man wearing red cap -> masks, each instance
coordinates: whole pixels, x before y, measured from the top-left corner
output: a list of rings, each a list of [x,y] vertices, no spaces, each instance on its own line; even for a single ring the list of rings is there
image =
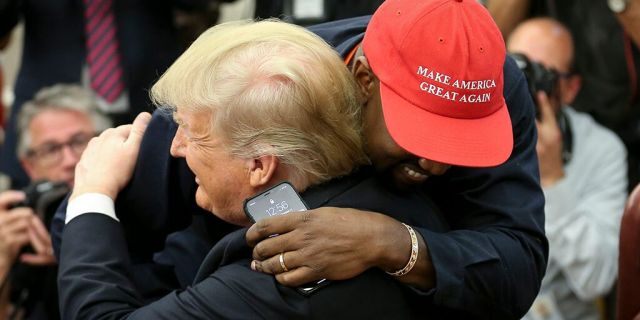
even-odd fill
[[[439,234],[418,227],[418,251],[413,248],[409,233],[400,223],[377,214],[349,209],[323,208],[304,213],[305,219],[283,216],[257,223],[246,233],[249,244],[255,244],[253,269],[274,274],[282,284],[296,285],[323,278],[347,279],[371,267],[378,267],[398,276],[398,280],[413,286],[435,305],[461,311],[461,315],[492,318],[518,318],[525,313],[537,293],[545,268],[548,248],[543,228],[543,196],[540,188],[535,150],[536,136],[533,106],[524,77],[510,59],[505,62],[505,46],[499,31],[486,10],[472,0],[441,0],[425,1],[387,0],[368,22],[359,18],[321,25],[311,29],[333,44],[345,56],[352,51],[351,66],[365,99],[364,122],[369,154],[377,168],[389,172],[395,183],[405,186],[421,184],[443,211],[453,231]],[[288,270],[284,271],[279,260],[281,252]],[[276,232],[281,236],[267,238]]]

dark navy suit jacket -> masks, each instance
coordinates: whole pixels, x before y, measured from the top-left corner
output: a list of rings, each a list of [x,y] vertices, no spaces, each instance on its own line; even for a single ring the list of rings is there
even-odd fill
[[[193,286],[179,292],[174,292],[146,306],[131,277],[131,264],[127,252],[126,237],[121,224],[101,214],[88,213],[74,219],[67,225],[63,236],[59,272],[59,286],[62,318],[67,319],[299,319],[369,319],[374,318],[395,319],[423,319],[428,313],[431,318],[443,318],[452,314],[404,296],[411,291],[380,270],[370,270],[353,279],[333,282],[308,296],[299,293],[296,289],[282,286],[270,275],[250,270],[251,248],[246,245],[244,229],[233,232],[223,239],[211,250],[201,266]],[[387,189],[385,182],[373,177],[366,170],[348,177],[311,188],[303,194],[306,203],[312,208],[323,206],[352,207],[383,212],[399,220],[428,228],[435,232],[447,231],[448,227],[426,196],[417,190],[413,192],[395,193]],[[423,211],[421,215],[410,214],[417,210]]]
[[[534,117],[534,109],[524,77],[512,60],[507,59],[504,68],[505,84],[504,93],[513,126],[514,150],[505,164],[494,168],[472,168],[454,167],[441,177],[429,177],[423,191],[429,194],[442,211],[452,231],[444,233],[434,232],[426,228],[416,228],[426,241],[436,272],[436,287],[428,292],[416,292],[425,303],[450,310],[463,310],[475,318],[519,318],[526,312],[537,294],[546,266],[548,246],[544,231],[544,198],[539,183],[538,165],[535,147],[537,138]],[[185,194],[193,190],[193,177],[181,161],[171,160],[168,154],[168,145],[174,132],[170,120],[156,114],[144,140],[140,157],[148,156],[139,165],[130,189],[124,193],[132,201],[148,198],[154,199],[152,207],[155,211],[128,211],[124,203],[121,212],[134,212],[131,216],[140,216],[139,221],[151,221],[156,230],[166,230],[171,224],[162,225],[170,221],[188,219],[184,213],[192,209],[177,211],[165,209],[182,206],[193,208],[193,198]],[[361,17],[319,25],[311,28],[344,55],[361,41],[369,17]],[[155,245],[161,247],[162,240],[156,239],[154,234]],[[150,205],[139,200],[140,209]],[[411,214],[422,215],[423,210],[417,210]],[[133,230],[131,238],[141,235]],[[175,183],[177,178],[183,185]],[[148,240],[140,239],[141,244]],[[136,246],[128,242],[129,247]],[[158,169],[170,171],[154,171]]]

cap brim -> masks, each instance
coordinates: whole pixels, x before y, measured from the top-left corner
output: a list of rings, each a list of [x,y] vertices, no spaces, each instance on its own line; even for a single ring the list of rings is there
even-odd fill
[[[495,112],[485,117],[478,119],[463,119],[446,117],[426,111],[399,96],[392,90],[381,82],[380,90],[386,126],[391,136],[397,144],[409,152],[423,158],[454,165],[474,167],[489,167],[501,164],[509,158],[513,148],[513,133],[509,113],[503,98],[501,97],[502,106]]]

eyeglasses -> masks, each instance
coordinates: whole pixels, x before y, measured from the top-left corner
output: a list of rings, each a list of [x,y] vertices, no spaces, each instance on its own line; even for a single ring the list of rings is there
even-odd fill
[[[572,71],[565,72],[561,72],[556,70],[554,70],[556,73],[559,79],[567,79],[575,75],[576,75],[576,73]]]
[[[68,141],[61,143],[48,142],[36,148],[30,149],[27,152],[27,157],[39,162],[44,166],[50,166],[62,160],[63,154],[63,150],[67,145],[73,153],[78,156],[83,152],[89,142],[96,134],[78,133],[71,137]]]

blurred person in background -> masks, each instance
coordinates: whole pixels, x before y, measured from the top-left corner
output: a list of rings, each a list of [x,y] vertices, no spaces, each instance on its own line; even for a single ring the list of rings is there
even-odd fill
[[[546,217],[545,228],[549,243],[549,262],[539,295],[525,319],[600,319],[596,299],[604,296],[611,290],[616,278],[619,229],[626,197],[627,179],[626,150],[620,138],[611,131],[599,124],[587,113],[577,111],[571,106],[580,88],[582,78],[573,70],[574,50],[571,34],[562,24],[550,18],[534,18],[519,25],[511,34],[506,47],[510,52],[526,55],[531,64],[539,63],[538,72],[528,72],[529,82],[539,84],[538,92],[534,92],[539,113],[537,150],[540,168],[541,182],[546,200],[545,207]]]
[[[76,85],[57,85],[41,89],[33,99],[25,103],[18,117],[18,126],[20,134],[18,140],[18,154],[22,165],[34,184],[27,192],[11,190],[0,193],[0,280],[2,288],[3,309],[0,315],[12,318],[23,316],[28,319],[58,319],[58,313],[55,281],[57,270],[51,246],[51,240],[47,230],[51,212],[73,184],[75,168],[86,145],[95,134],[111,126],[111,120],[99,112],[94,94]]]
[[[487,6],[506,39],[516,25],[528,17],[541,16],[550,16],[564,24],[570,31],[573,37],[575,46],[574,65],[575,71],[581,75],[582,85],[571,106],[577,110],[589,113],[596,121],[612,130],[621,137],[628,151],[628,168],[629,190],[640,181],[640,0],[487,0]]]
[[[175,23],[175,14],[178,9],[181,13],[205,11],[218,8],[211,3],[221,2],[216,0],[177,0],[155,1],[133,0],[0,0],[0,38],[5,38],[20,20],[25,24],[21,62],[15,85],[15,99],[10,116],[7,120],[5,143],[0,153],[0,171],[9,176],[14,188],[24,187],[30,179],[23,170],[15,153],[17,140],[17,115],[25,101],[30,100],[39,89],[59,83],[81,83],[95,92],[101,109],[111,117],[115,124],[130,123],[139,111],[152,110],[147,91],[155,79],[174,61],[184,48],[182,35]]]

